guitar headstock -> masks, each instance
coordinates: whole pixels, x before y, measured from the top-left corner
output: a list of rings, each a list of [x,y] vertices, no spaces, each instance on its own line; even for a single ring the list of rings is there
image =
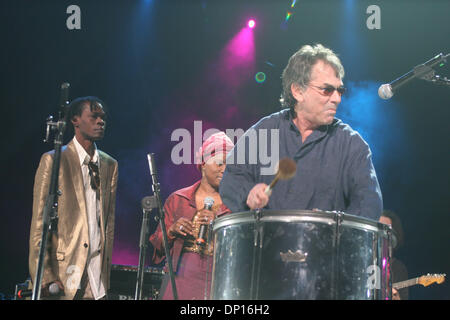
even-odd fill
[[[418,283],[426,287],[436,282],[436,283],[440,284],[445,281],[445,278],[446,274],[434,274],[432,275],[428,274],[420,277],[419,276]]]

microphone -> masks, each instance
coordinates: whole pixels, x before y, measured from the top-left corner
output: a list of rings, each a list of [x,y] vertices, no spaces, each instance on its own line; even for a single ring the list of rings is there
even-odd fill
[[[204,245],[206,241],[206,235],[208,226],[204,224],[202,224],[201,223],[198,237],[196,240],[196,244],[199,245]],[[204,200],[205,209],[210,210],[211,210],[212,207],[214,203],[214,199],[210,197],[206,197]]]
[[[379,87],[378,92],[379,97],[383,99],[389,99],[393,96],[395,91],[400,87],[406,83],[417,77],[422,78],[433,72],[431,68],[435,65],[439,63],[445,63],[447,58],[450,54],[448,54],[445,56],[441,53],[426,62],[415,67],[407,73],[387,84],[383,84]]]
[[[146,156],[148,157],[149,169],[152,180],[153,186],[152,184],[152,188],[154,192],[155,193],[159,191],[159,184],[157,178],[157,172],[155,162],[155,155],[152,153],[150,153]]]
[[[61,92],[60,103],[61,109],[64,109],[68,104],[69,92],[70,84],[66,82],[61,85]]]
[[[60,294],[60,289],[59,287],[55,282],[51,283],[48,289],[48,294],[43,296],[56,296]],[[17,293],[17,298],[21,299],[32,296],[33,292],[33,290],[19,290]]]
[[[59,114],[60,120],[63,119],[65,119],[67,110],[67,106],[69,105],[69,100],[68,102],[69,96],[69,92],[70,84],[66,82],[64,83],[62,83],[61,88],[60,105],[60,109]]]

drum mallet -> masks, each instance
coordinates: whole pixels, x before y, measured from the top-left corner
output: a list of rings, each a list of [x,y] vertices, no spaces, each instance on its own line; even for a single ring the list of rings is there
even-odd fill
[[[266,195],[270,196],[272,192],[272,190],[276,183],[280,180],[286,180],[291,178],[295,175],[296,171],[296,164],[292,159],[288,158],[284,158],[279,161],[278,166],[277,172],[275,177],[268,187],[266,187],[265,191]]]

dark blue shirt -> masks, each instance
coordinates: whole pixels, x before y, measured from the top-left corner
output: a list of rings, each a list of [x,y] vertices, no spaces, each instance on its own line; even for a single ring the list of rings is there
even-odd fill
[[[298,167],[293,179],[277,181],[266,209],[281,210],[310,210],[341,211],[345,213],[378,220],[383,208],[381,192],[372,160],[369,146],[359,134],[341,121],[335,118],[332,124],[316,128],[303,143],[300,132],[294,124],[289,110],[285,109],[262,119],[248,130],[238,141],[227,158],[227,166],[219,190],[224,204],[233,212],[249,211],[246,201],[249,191],[258,183],[269,184],[275,178],[274,162],[287,157],[293,159]],[[263,171],[271,171],[272,175]]]

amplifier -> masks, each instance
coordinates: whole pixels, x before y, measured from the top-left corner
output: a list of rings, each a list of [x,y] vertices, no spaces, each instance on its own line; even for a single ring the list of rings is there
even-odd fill
[[[138,266],[120,265],[112,265],[111,272],[109,296],[109,300],[134,300],[137,280],[137,274]],[[162,279],[165,273],[162,269],[148,267],[144,269],[142,298],[145,300],[156,300],[158,297]]]

